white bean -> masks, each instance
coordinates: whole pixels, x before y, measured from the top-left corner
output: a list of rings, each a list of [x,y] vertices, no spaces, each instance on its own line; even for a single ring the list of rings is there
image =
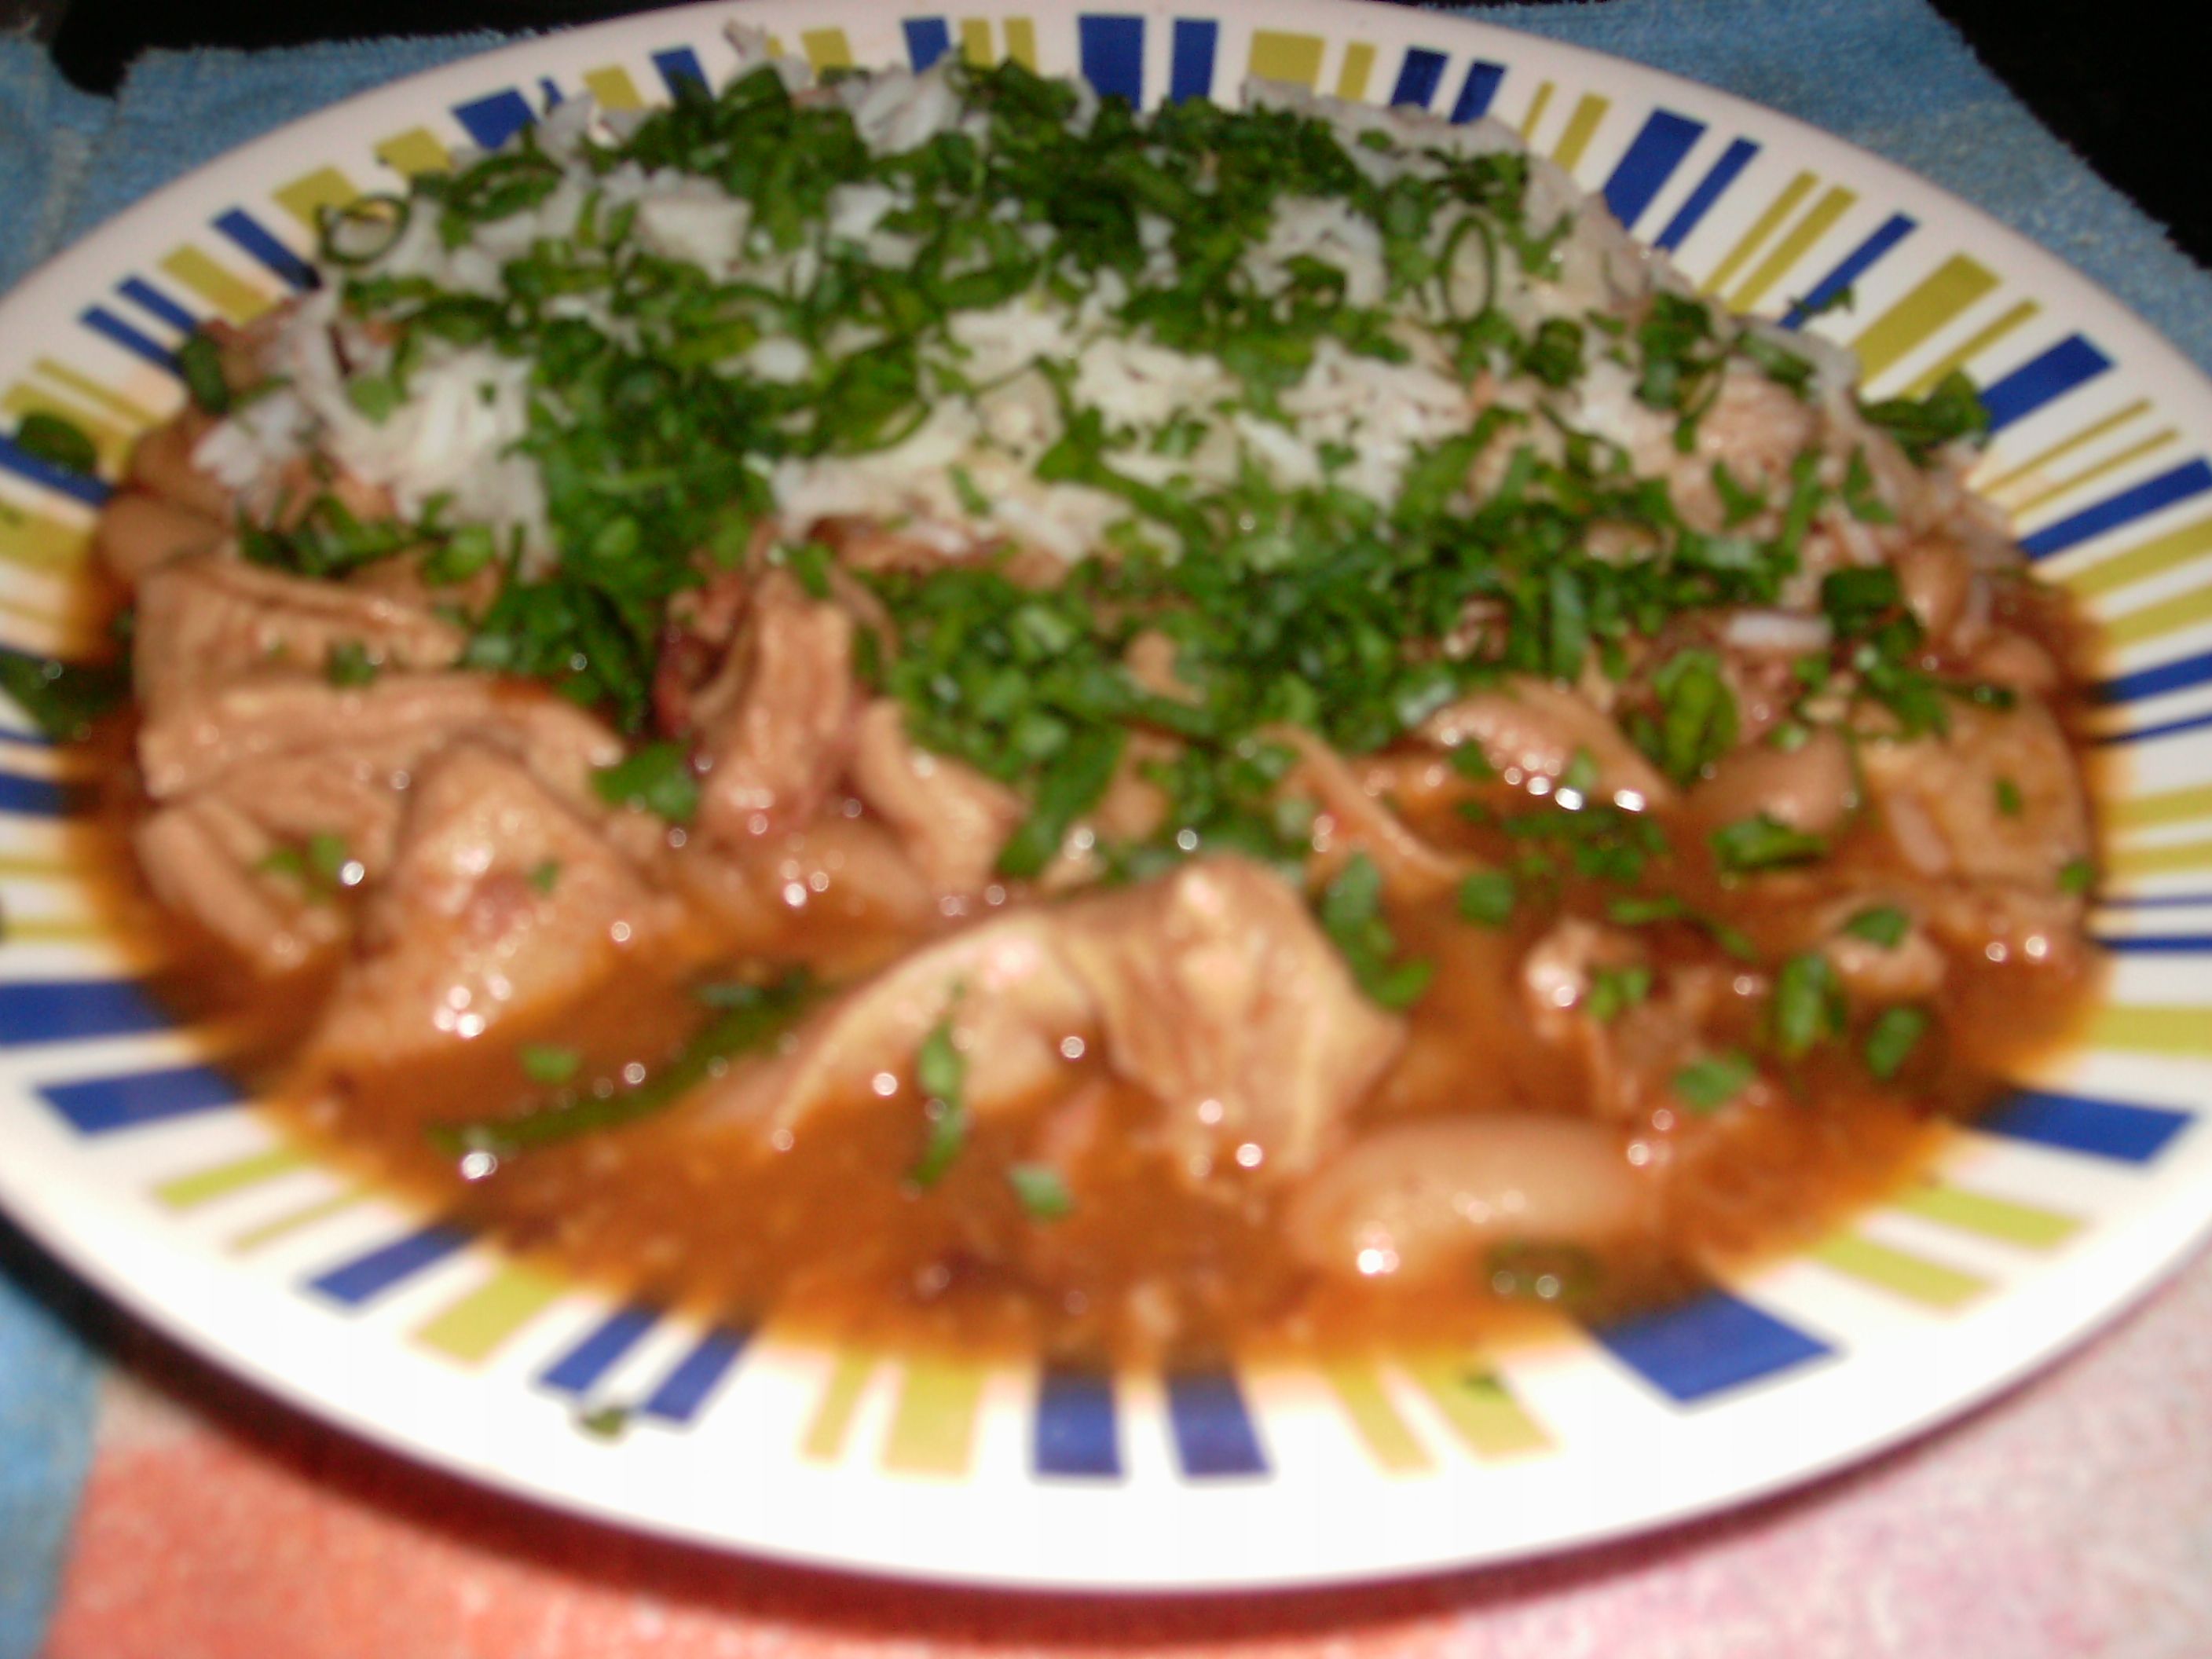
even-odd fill
[[[1373,1133],[1331,1162],[1297,1194],[1286,1217],[1288,1241],[1298,1256],[1332,1277],[1406,1284],[1434,1279],[1460,1268],[1479,1250],[1510,1241],[1600,1247],[1649,1227],[1656,1202],[1651,1181],[1628,1163],[1619,1133],[1586,1120],[1504,1113],[1411,1121]]]

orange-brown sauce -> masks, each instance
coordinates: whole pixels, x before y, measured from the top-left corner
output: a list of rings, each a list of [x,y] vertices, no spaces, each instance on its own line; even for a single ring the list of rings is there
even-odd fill
[[[288,1058],[329,988],[325,977],[259,986],[144,894],[129,855],[128,829],[137,811],[120,730],[106,733],[113,799],[82,846],[118,927],[159,955],[156,983],[186,1016],[212,1022],[235,1068],[265,1089],[289,1128],[427,1206],[620,1291],[824,1334],[967,1352],[1048,1351],[1087,1358],[1264,1348],[1335,1352],[1376,1342],[1492,1338],[1524,1322],[1528,1309],[1492,1295],[1480,1274],[1414,1291],[1327,1283],[1283,1247],[1280,1194],[1233,1176],[1196,1192],[1169,1177],[1152,1130],[1157,1103],[1107,1076],[1092,1055],[1071,1063],[1056,1098],[978,1125],[945,1178],[927,1192],[909,1180],[927,1130],[912,1079],[822,1115],[781,1152],[764,1152],[752,1132],[703,1123],[688,1103],[633,1126],[506,1158],[487,1178],[465,1180],[428,1128],[531,1108],[550,1092],[519,1081],[520,1048],[549,1039],[583,1051],[588,1079],[662,1063],[702,1018],[691,982],[650,960],[560,1018],[557,1030],[518,1029],[462,1047],[455,1056],[306,1093],[289,1085]],[[1790,1099],[1711,1117],[1659,1108],[1628,1129],[1668,1176],[1662,1235],[1608,1262],[1577,1310],[1595,1314],[1666,1300],[1724,1269],[1807,1240],[1921,1169],[1952,1121],[1970,1116],[2032,1053],[2064,1042],[2092,991],[2095,971],[2027,971],[1955,951],[1936,1007],[1938,1036],[1913,1057],[1904,1091],[1871,1086],[1852,1043],[1830,1044],[1796,1069]],[[1354,1131],[1396,1119],[1484,1109],[1581,1111],[1585,1075],[1562,1048],[1531,1039],[1513,977],[1522,951],[1562,913],[1599,915],[1612,889],[1571,878],[1500,932],[1459,921],[1449,896],[1390,915],[1403,947],[1438,963],[1400,1060],[1354,1115]],[[1838,876],[1881,872],[1887,854],[1863,825],[1839,843],[1832,871],[1726,885],[1687,871],[1655,870],[1655,878],[1770,951],[1785,948],[1794,917]],[[1528,806],[1503,784],[1453,781],[1425,799],[1400,800],[1409,823],[1440,844],[1500,859],[1515,850],[1496,823],[1469,821],[1462,801]],[[781,955],[848,966],[903,944],[834,913],[834,890],[793,921]],[[1073,1212],[1048,1222],[1027,1214],[1005,1176],[1009,1164],[1054,1154],[1070,1169]],[[1698,928],[1670,924],[1644,933],[1655,965],[1735,971]],[[1750,1032],[1758,999],[1744,996],[1739,1018]]]

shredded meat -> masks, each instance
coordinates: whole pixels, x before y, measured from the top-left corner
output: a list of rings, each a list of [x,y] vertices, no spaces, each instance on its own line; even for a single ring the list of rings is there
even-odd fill
[[[1408,897],[1433,895],[1448,888],[1474,867],[1470,860],[1444,853],[1425,842],[1409,828],[1387,800],[1371,790],[1349,763],[1316,734],[1296,726],[1279,726],[1266,732],[1268,738],[1293,749],[1298,759],[1280,786],[1284,797],[1312,801],[1321,810],[1313,831],[1313,845],[1324,869],[1357,851],[1373,860],[1391,890]]]
[[[861,1097],[876,1073],[905,1066],[932,1027],[948,1018],[969,1066],[964,1086],[969,1109],[986,1115],[1032,1101],[1063,1069],[1066,1037],[1100,1041],[1109,1068],[1160,1098],[1164,1137],[1184,1177],[1196,1182],[1237,1166],[1268,1181],[1310,1170],[1340,1133],[1343,1116],[1391,1060],[1403,1036],[1401,1023],[1367,1004],[1293,892],[1274,875],[1238,859],[1200,860],[1146,886],[987,922],[905,958],[815,1016],[777,1060],[738,1072],[706,1091],[709,1116],[755,1123],[769,1138],[794,1133],[823,1107]]]
[[[960,894],[977,891],[991,878],[1000,851],[1028,810],[1017,794],[965,764],[917,748],[906,735],[904,708],[895,701],[882,698],[869,704],[859,718],[851,765],[852,787],[865,803],[892,828],[922,878],[939,892]]]
[[[2067,871],[2090,854],[2090,824],[2086,799],[2062,731],[2047,708],[2025,702],[2006,711],[1966,706],[1953,709],[1946,732],[1903,742],[1864,744],[1861,763],[1904,864],[1921,873],[1929,921],[1938,933],[1970,949],[1984,945],[2034,961],[2073,961],[2079,953],[2079,921],[2084,900],[2067,887]]]
[[[158,894],[266,972],[285,972],[346,936],[349,910],[302,886],[297,871],[266,867],[273,855],[320,837],[334,838],[371,886],[391,867],[408,790],[430,760],[455,741],[473,741],[509,756],[570,808],[603,819],[605,833],[635,856],[649,858],[659,840],[658,830],[637,813],[606,811],[591,788],[591,771],[621,757],[621,741],[595,719],[539,687],[465,675],[391,675],[364,689],[343,690],[293,673],[244,678],[213,694],[179,698],[168,717],[150,721],[140,732],[141,773],[157,807],[140,833],[140,850]]]
[[[140,584],[133,671],[141,706],[158,718],[190,697],[257,674],[290,670],[319,677],[338,647],[356,647],[371,670],[444,668],[458,660],[466,640],[462,629],[425,608],[333,583],[292,577],[214,552],[171,559],[146,573]]]
[[[1607,715],[1575,692],[1538,679],[1516,676],[1495,690],[1474,693],[1436,713],[1419,729],[1425,740],[1449,750],[1473,742],[1492,768],[1516,781],[1538,779],[1553,785],[1583,753],[1597,769],[1596,794],[1602,799],[1633,807],[1657,806],[1672,799],[1672,789]]]
[[[537,1019],[586,994],[636,951],[660,947],[674,929],[665,902],[595,828],[509,755],[477,741],[447,746],[413,787],[392,870],[369,904],[364,927],[365,953],[348,967],[309,1048],[312,1059],[337,1066],[392,1065],[477,1036],[508,1021]]]
[[[699,821],[711,835],[730,841],[800,825],[811,817],[846,768],[860,701],[854,674],[854,620],[840,605],[810,598],[794,576],[773,569],[751,586],[744,621],[718,673],[690,702],[705,779]]]
[[[329,896],[317,892],[299,878],[270,867],[270,858],[282,850],[282,842],[249,813],[219,793],[160,810],[143,822],[133,838],[142,869],[156,897],[222,941],[258,974],[276,976],[298,969],[343,939],[349,920]]]

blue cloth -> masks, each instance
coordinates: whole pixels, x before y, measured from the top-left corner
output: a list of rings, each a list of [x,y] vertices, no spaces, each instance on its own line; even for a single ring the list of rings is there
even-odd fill
[[[30,1659],[38,1650],[63,1560],[78,1494],[90,1462],[101,1316],[90,1299],[0,1222],[0,1659]]]
[[[0,292],[11,286],[33,266],[147,194],[257,136],[369,88],[506,43],[507,36],[479,33],[443,38],[333,43],[259,52],[222,51],[148,53],[135,64],[113,100],[78,93],[61,78],[41,48],[25,40],[0,40]]]
[[[2174,248],[2158,227],[2036,123],[1923,0],[1616,0],[1607,5],[1466,7],[1468,14],[1673,70],[1785,111],[1894,160],[1978,204],[2072,263],[2129,303],[2208,371],[2212,371],[2212,277]],[[485,34],[248,52],[149,53],[112,101],[71,91],[29,42],[0,40],[0,291],[60,246],[172,179],[252,137],[343,96],[498,43]],[[0,1656],[25,1659],[36,1650],[90,1446],[99,1321],[31,1251],[0,1230]]]

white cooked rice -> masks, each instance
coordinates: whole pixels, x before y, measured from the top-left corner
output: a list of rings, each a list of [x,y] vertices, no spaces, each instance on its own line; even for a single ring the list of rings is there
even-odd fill
[[[920,430],[877,453],[778,461],[768,478],[790,533],[831,514],[919,519],[968,538],[1006,538],[1073,559],[1090,551],[1126,506],[1087,486],[1037,480],[1034,464],[1061,435],[1061,413],[1037,361],[1073,359],[1076,396],[1117,422],[1151,430],[1197,415],[1209,428],[1194,452],[1171,461],[1139,448],[1117,454],[1116,465],[1146,483],[1180,473],[1200,486],[1226,484],[1255,463],[1286,487],[1320,482],[1325,451],[1351,452],[1336,481],[1380,502],[1391,501],[1413,453],[1466,428],[1474,410],[1438,338],[1409,321],[1399,331],[1411,360],[1389,363],[1324,342],[1272,420],[1242,407],[1241,382],[1213,356],[1176,352],[1125,331],[1110,315],[1124,289],[1111,275],[1073,308],[1024,295],[991,312],[957,313],[949,330],[975,398],[939,398]],[[512,453],[528,428],[529,364],[429,340],[410,369],[409,402],[380,424],[349,404],[335,342],[356,368],[383,367],[384,349],[340,314],[328,289],[303,301],[278,329],[270,366],[289,386],[217,426],[199,451],[203,465],[249,497],[297,456],[317,450],[391,495],[410,516],[444,498],[449,517],[517,532],[533,562],[552,556],[543,489],[533,465]],[[594,117],[581,99],[559,106],[536,131],[536,143],[568,170],[561,185],[534,210],[479,226],[459,248],[446,247],[432,215],[418,212],[376,268],[473,294],[498,294],[501,263],[543,239],[571,238],[595,191],[601,214],[635,203],[637,239],[654,252],[787,293],[803,290],[814,276],[813,250],[779,252],[753,234],[749,207],[700,177],[623,165],[595,178],[574,153]],[[1496,299],[1518,325],[1619,306],[1652,284],[1650,259],[1556,165],[1530,159],[1530,222],[1571,215],[1555,283],[1516,278]],[[1292,108],[1331,124],[1359,167],[1380,180],[1423,165],[1420,147],[1474,155],[1520,148],[1516,135],[1492,120],[1457,126],[1425,112],[1386,110],[1317,96],[1305,88],[1254,81],[1244,88],[1249,106]],[[1342,270],[1352,302],[1373,305],[1389,292],[1381,240],[1373,226],[1334,199],[1286,199],[1251,268],[1262,291],[1288,282],[1287,261],[1311,254]],[[920,75],[891,70],[836,87],[864,140],[880,155],[911,149],[963,119],[946,66]],[[842,186],[830,202],[829,232],[885,268],[912,261],[913,240],[878,228],[905,198],[894,185]],[[775,382],[802,380],[814,367],[797,342],[769,339],[729,366]],[[771,58],[758,32],[737,28],[741,71],[769,61],[794,91],[811,84],[803,62]],[[1626,390],[1600,376],[1582,411],[1601,435]],[[620,338],[624,327],[593,295],[562,302]],[[1168,263],[1169,222],[1146,214],[1139,232],[1154,262]],[[989,507],[970,513],[950,477],[958,466]],[[1406,148],[1387,155],[1357,143],[1367,131],[1384,132]],[[1079,87],[1079,125],[1092,118],[1096,96]],[[871,337],[856,329],[837,346],[857,350]]]

